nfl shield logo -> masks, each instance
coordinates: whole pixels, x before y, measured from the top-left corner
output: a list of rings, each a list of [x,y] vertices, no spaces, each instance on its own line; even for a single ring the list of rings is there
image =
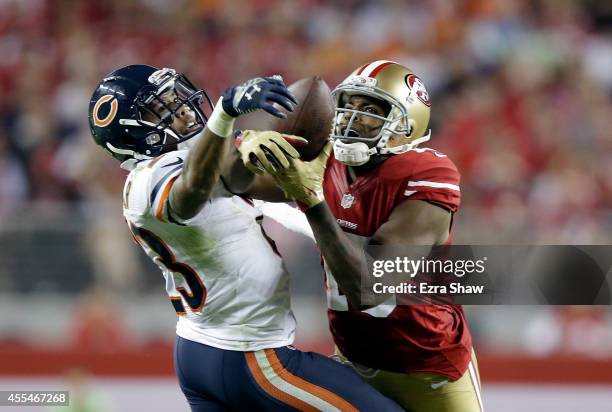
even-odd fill
[[[344,194],[340,204],[341,206],[342,207],[346,209],[350,208],[352,205],[354,200],[354,196],[350,194]]]

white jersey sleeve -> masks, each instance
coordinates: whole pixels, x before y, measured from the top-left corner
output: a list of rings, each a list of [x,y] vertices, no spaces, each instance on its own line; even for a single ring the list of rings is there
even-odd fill
[[[262,212],[249,200],[226,193],[219,182],[212,196],[197,215],[187,221],[177,221],[169,211],[169,195],[173,184],[181,173],[187,151],[174,151],[152,160],[140,162],[127,178],[124,190],[124,216],[136,240],[163,272],[170,301],[179,316],[177,334],[187,339],[224,349],[237,350],[256,350],[287,345],[293,341],[295,330],[295,320],[290,310],[289,279],[282,260],[261,226]]]
[[[129,175],[126,182],[123,195],[124,201],[124,212],[136,217],[140,215],[147,215],[155,218],[163,222],[168,222],[168,201],[171,188],[182,171],[187,151],[176,151],[161,156],[152,160],[141,162],[136,167]]]

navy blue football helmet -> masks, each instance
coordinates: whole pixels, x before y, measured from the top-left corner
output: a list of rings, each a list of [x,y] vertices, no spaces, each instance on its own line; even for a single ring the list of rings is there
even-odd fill
[[[146,65],[129,65],[109,73],[96,88],[91,98],[89,108],[89,123],[91,132],[96,143],[102,147],[113,157],[123,162],[130,159],[141,160],[156,157],[163,153],[178,149],[180,144],[202,132],[208,118],[202,107],[203,103],[207,103],[209,116],[213,108],[212,102],[204,90],[198,89],[183,75],[172,69],[159,69]],[[182,131],[173,126],[174,118],[185,112],[186,107],[193,119]]]

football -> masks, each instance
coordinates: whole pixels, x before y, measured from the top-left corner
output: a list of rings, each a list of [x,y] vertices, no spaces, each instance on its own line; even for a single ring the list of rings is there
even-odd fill
[[[296,81],[288,87],[299,101],[293,112],[288,112],[286,120],[269,116],[269,123],[265,130],[273,130],[283,134],[300,136],[308,140],[308,144],[287,139],[298,151],[302,160],[309,161],[314,159],[320,152],[329,138],[333,122],[334,112],[334,105],[332,101],[330,88],[324,80],[318,76],[313,76]]]

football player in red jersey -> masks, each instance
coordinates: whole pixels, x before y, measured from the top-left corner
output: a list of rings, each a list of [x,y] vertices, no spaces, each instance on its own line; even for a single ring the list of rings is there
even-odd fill
[[[422,81],[408,68],[391,61],[377,61],[362,66],[349,75],[331,94],[337,103],[333,135],[333,157],[326,159],[332,148],[328,146],[312,163],[288,158],[291,167],[273,172],[277,183],[287,195],[302,204],[325,262],[330,327],[340,358],[348,361],[375,387],[411,411],[483,411],[479,377],[470,334],[462,308],[457,305],[396,305],[395,297],[374,306],[364,306],[361,301],[363,289],[362,279],[368,277],[364,245],[442,245],[449,244],[453,216],[460,204],[459,172],[447,156],[434,150],[416,147],[429,139],[430,98]],[[243,152],[243,159],[250,155]]]

